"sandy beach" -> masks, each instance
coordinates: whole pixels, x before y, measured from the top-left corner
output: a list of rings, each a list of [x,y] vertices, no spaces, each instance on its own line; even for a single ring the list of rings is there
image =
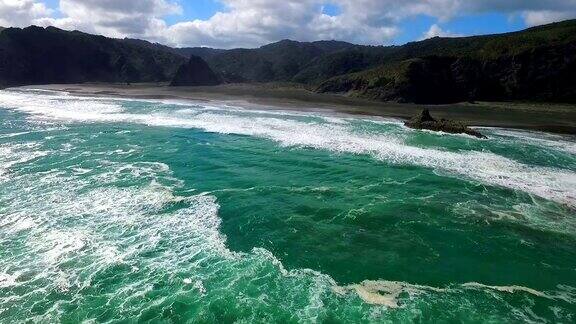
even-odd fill
[[[407,119],[427,107],[435,117],[458,120],[472,126],[484,126],[529,129],[557,133],[576,134],[576,106],[566,104],[485,102],[442,105],[422,105],[380,102],[329,94],[318,94],[292,85],[250,84],[232,84],[210,87],[170,87],[164,84],[116,84],[87,83],[83,84],[58,84],[25,86],[29,88],[65,91],[74,95],[83,96],[118,97],[142,99],[166,99],[221,102],[246,108],[309,111],[388,117]]]

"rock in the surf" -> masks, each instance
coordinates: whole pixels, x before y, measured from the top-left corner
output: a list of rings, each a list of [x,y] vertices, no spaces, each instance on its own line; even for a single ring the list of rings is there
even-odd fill
[[[456,134],[466,134],[480,138],[487,138],[486,136],[477,131],[472,129],[465,125],[459,122],[451,120],[443,119],[437,120],[432,117],[428,109],[424,109],[423,111],[409,120],[405,122],[405,126],[415,129],[423,129],[441,132]]]

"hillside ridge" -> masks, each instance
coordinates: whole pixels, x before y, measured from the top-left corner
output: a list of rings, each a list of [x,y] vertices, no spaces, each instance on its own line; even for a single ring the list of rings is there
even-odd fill
[[[212,85],[216,79],[224,83],[257,83],[280,82],[297,83],[319,93],[333,93],[375,100],[432,104],[440,104],[467,101],[546,101],[576,103],[576,19],[560,22],[508,33],[449,38],[437,37],[402,45],[386,46],[357,45],[340,41],[300,42],[286,39],[256,48],[216,49],[204,47],[175,48],[138,39],[115,39],[73,31],[65,31],[52,27],[7,28],[0,32],[0,86],[51,83],[112,82],[151,82],[174,81],[174,77],[180,69],[179,80],[194,80],[195,69],[182,69],[194,55],[207,63],[211,72],[203,71]],[[195,64],[201,71],[204,65]],[[210,76],[212,71],[217,79]]]

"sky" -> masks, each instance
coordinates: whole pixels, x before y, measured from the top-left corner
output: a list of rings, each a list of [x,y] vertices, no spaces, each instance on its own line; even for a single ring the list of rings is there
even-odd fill
[[[31,25],[52,26],[68,30],[76,30],[118,38],[138,38],[173,46],[204,46],[220,48],[256,47],[284,39],[303,41],[328,40],[341,40],[359,44],[378,45],[402,44],[436,36],[453,37],[514,31],[529,27],[576,17],[576,0],[0,0],[0,27],[23,27]]]

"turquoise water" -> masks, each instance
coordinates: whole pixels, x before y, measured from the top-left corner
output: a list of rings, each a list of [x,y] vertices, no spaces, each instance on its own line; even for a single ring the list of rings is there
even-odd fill
[[[74,97],[61,92],[6,90],[0,93],[0,322],[143,322],[329,322],[575,322],[576,314],[576,141],[574,137],[505,129],[483,129],[490,140],[409,130],[394,120],[290,112],[245,110],[224,104],[141,101]]]

